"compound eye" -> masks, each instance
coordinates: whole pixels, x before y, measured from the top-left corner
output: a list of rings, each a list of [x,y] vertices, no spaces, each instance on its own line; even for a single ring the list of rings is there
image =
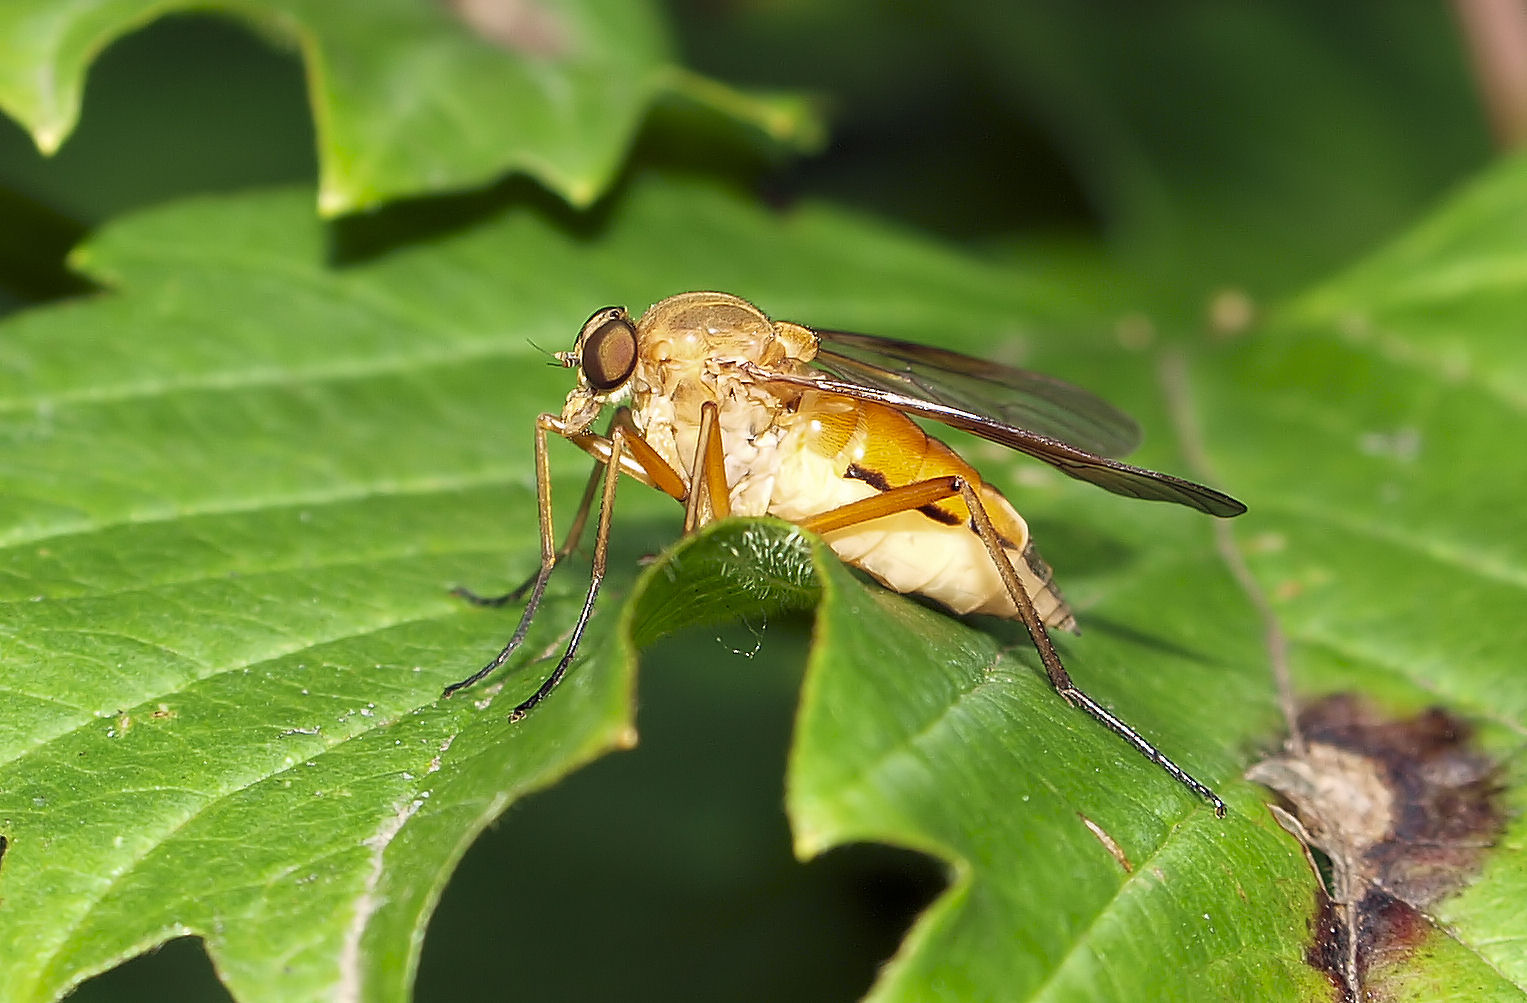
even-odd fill
[[[616,316],[602,322],[584,341],[581,350],[581,364],[584,376],[591,387],[602,392],[617,388],[629,379],[635,367],[637,356],[637,338],[635,328],[625,316]]]

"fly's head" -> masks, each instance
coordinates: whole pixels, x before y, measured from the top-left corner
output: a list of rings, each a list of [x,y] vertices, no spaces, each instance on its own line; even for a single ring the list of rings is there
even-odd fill
[[[562,366],[577,370],[577,385],[569,394],[563,408],[562,420],[575,429],[585,429],[597,416],[605,404],[617,402],[630,395],[629,383],[637,365],[639,343],[636,327],[625,307],[608,307],[597,311],[585,322],[571,351],[555,353],[555,357]]]

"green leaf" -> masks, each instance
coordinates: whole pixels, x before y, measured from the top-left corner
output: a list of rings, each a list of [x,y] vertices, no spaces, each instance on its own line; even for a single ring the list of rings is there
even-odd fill
[[[1353,689],[1400,713],[1439,703],[1478,725],[1480,742],[1499,762],[1507,827],[1477,873],[1454,875],[1464,889],[1428,910],[1433,924],[1414,953],[1396,950],[1375,956],[1367,985],[1406,998],[1522,999],[1527,985],[1517,905],[1525,892],[1523,775],[1527,690],[1518,663],[1527,628],[1515,614],[1527,577],[1520,505],[1527,458],[1508,445],[1523,438],[1527,365],[1517,320],[1527,309],[1520,235],[1527,220],[1527,159],[1517,158],[1475,183],[1406,237],[1343,277],[1296,299],[1243,341],[1211,351],[1166,350],[1162,382],[1188,455],[1251,503],[1253,512],[1210,543],[1192,523],[1163,534],[1161,513],[1086,494],[1070,509],[1110,551],[1106,567],[1082,568],[1089,633],[1066,649],[1078,674],[1190,766],[1217,783],[1256,755],[1255,735],[1272,736],[1268,660],[1284,659],[1303,697]],[[1302,964],[1308,872],[1250,798],[1235,799],[1229,822],[1172,809],[1186,797],[1054,698],[1020,636],[1013,648],[912,601],[862,584],[818,548],[824,593],[791,765],[789,802],[798,848],[805,856],[837,843],[879,839],[932,852],[955,865],[954,888],[920,923],[877,987],[876,998],[1280,998],[1331,991]],[[1111,835],[1135,870],[1122,876],[1102,846],[1080,838],[1079,811]],[[1251,569],[1250,594],[1235,569],[1243,559]],[[708,539],[677,551],[689,562]],[[1263,647],[1268,628],[1288,646]]]
[[[171,935],[201,934],[220,974],[240,998],[324,998],[359,987],[367,998],[401,998],[412,977],[423,920],[464,846],[514,798],[629,736],[629,649],[606,629],[620,582],[592,627],[585,657],[554,700],[519,730],[468,695],[442,704],[437,693],[501,644],[509,622],[446,596],[457,582],[486,589],[528,571],[537,551],[529,444],[532,414],[560,398],[566,381],[529,343],[565,344],[585,310],[612,299],[641,304],[679,287],[717,285],[759,295],[796,314],[914,334],[946,327],[973,341],[997,316],[1008,333],[1024,318],[1060,312],[1041,290],[837,215],[811,211],[780,223],[703,187],[649,181],[596,241],[556,227],[525,207],[505,209],[492,224],[339,270],[326,263],[325,233],[310,219],[308,192],[187,202],[107,228],[74,259],[96,282],[120,291],[9,318],[0,345],[5,620],[0,739],[5,941],[0,996],[43,1000]],[[623,570],[674,532],[670,505],[628,489],[613,560]],[[544,609],[526,657],[552,645],[574,611],[582,585],[568,574]],[[498,683],[523,696],[544,668],[518,663]],[[558,455],[559,495],[572,494],[582,463],[570,449]]]
[[[1054,695],[1028,646],[960,623],[933,609],[860,582],[819,544],[817,558],[824,589],[792,759],[788,799],[799,852],[806,856],[838,843],[880,840],[934,853],[954,865],[953,888],[923,918],[872,994],[876,999],[1007,998],[1287,998],[1316,980],[1297,968],[1306,898],[1299,861],[1251,795],[1232,796],[1232,816],[1223,821]],[[1145,557],[1109,577],[1107,613],[1150,625],[1145,637],[1095,614],[1092,634],[1067,649],[1087,681],[1132,719],[1151,722],[1152,735],[1184,759],[1228,793],[1233,751],[1270,725],[1271,708],[1257,677],[1255,641],[1232,585],[1221,575],[1192,573],[1213,558],[1195,551],[1192,532],[1160,543],[1184,543],[1173,561]],[[1132,868],[1128,873],[1089,827],[1108,833]],[[1164,637],[1191,638],[1192,651],[1162,651]],[[1213,691],[1217,699],[1194,702],[1188,694]]]
[[[177,11],[214,12],[238,19],[256,31],[299,49],[306,64],[319,153],[319,207],[326,216],[352,212],[404,196],[479,187],[511,172],[525,172],[577,205],[592,203],[614,178],[640,123],[654,102],[677,99],[735,118],[780,143],[810,147],[820,141],[813,115],[799,98],[748,96],[675,66],[662,20],[649,0],[590,0],[502,5],[391,0],[370,4],[271,0],[253,3],[158,3],[136,0],[46,6],[15,0],[0,5],[0,107],[25,125],[42,151],[55,152],[77,124],[87,68],[111,42],[155,19]]]
[[[1438,904],[1420,962],[1390,959],[1374,977],[1412,998],[1521,999],[1527,986],[1527,956],[1520,950],[1518,903],[1527,892],[1523,783],[1527,689],[1518,654],[1527,643],[1527,624],[1518,615],[1527,581],[1527,539],[1520,516],[1527,455],[1514,445],[1527,435],[1527,366],[1518,319],[1527,308],[1521,236],[1527,217],[1527,162],[1519,157],[1501,164],[1392,246],[1277,312],[1268,328],[1227,357],[1222,379],[1203,382],[1198,405],[1216,418],[1210,431],[1218,471],[1253,504],[1257,517],[1238,538],[1289,642],[1288,663],[1300,691],[1311,696],[1352,688],[1400,711],[1440,704],[1480,725],[1480,741],[1500,761],[1508,828],[1466,891]]]
[[[633,647],[680,625],[821,599],[786,789],[798,853],[869,839],[930,851],[951,864],[952,888],[919,922],[875,989],[880,998],[1321,998],[1330,988],[1303,963],[1315,878],[1239,774],[1282,733],[1257,593],[1268,594],[1306,691],[1351,684],[1397,706],[1442,698],[1487,722],[1520,819],[1520,642],[1521,534],[1512,532],[1522,412],[1508,326],[1450,325],[1480,295],[1521,296],[1511,231],[1527,203],[1527,177],[1512,163],[1369,267],[1290,305],[1273,323],[1238,342],[1175,341],[1152,355],[1119,346],[1104,319],[1066,293],[824,208],[773,217],[695,183],[641,178],[599,223],[564,227],[517,203],[467,229],[335,269],[304,192],[199,200],[140,215],[100,233],[75,260],[114,293],[9,318],[0,331],[0,804],[1,997],[43,1000],[171,935],[199,935],[239,999],[405,998],[426,917],[465,846],[517,796],[630,739]],[[1142,462],[1213,480],[1253,506],[1236,524],[1114,497],[980,443],[968,455],[1021,506],[1086,630],[1061,646],[1076,680],[1230,800],[1224,821],[1051,692],[1021,631],[989,620],[963,621],[863,582],[793,528],[769,521],[724,523],[664,554],[620,608],[635,561],[677,535],[677,508],[652,492],[623,487],[607,591],[578,662],[552,700],[514,727],[506,710],[538,684],[582,597],[581,574],[561,571],[523,654],[479,689],[442,703],[437,693],[501,645],[514,613],[463,608],[445,590],[511,586],[537,563],[530,453],[532,415],[560,403],[567,377],[527,344],[564,346],[592,308],[704,287],[733,289],[780,317],[922,340],[1031,365],[1084,383],[1135,413],[1152,432]],[[1518,822],[1475,887],[1440,907],[1454,968],[1426,973],[1508,996],[1523,980],[1509,930],[1521,873]],[[578,451],[553,442],[557,511],[564,522],[587,466]],[[1470,368],[1437,369],[1416,356],[1471,345]],[[1249,593],[1229,557],[1251,565]],[[1088,823],[1116,843],[1127,871]]]

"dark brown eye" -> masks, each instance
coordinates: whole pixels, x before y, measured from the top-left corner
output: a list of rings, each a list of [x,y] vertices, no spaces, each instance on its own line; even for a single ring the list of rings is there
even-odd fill
[[[584,340],[581,351],[581,364],[584,376],[590,386],[599,391],[608,391],[620,386],[631,376],[635,366],[637,354],[637,341],[635,329],[629,320],[621,315],[604,321]]]

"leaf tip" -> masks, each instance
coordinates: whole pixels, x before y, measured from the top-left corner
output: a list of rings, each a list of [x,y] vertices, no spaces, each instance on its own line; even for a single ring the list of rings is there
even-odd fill
[[[360,207],[351,193],[343,186],[330,179],[325,179],[320,186],[317,199],[318,214],[325,219],[332,219]]]
[[[792,850],[797,860],[807,861],[815,858],[831,846],[832,841],[828,833],[810,824],[801,822],[802,813],[794,811],[790,813],[793,824]]]
[[[32,137],[40,153],[50,157],[58,151],[71,129],[71,124],[63,121],[54,121],[40,124],[32,130]]]

